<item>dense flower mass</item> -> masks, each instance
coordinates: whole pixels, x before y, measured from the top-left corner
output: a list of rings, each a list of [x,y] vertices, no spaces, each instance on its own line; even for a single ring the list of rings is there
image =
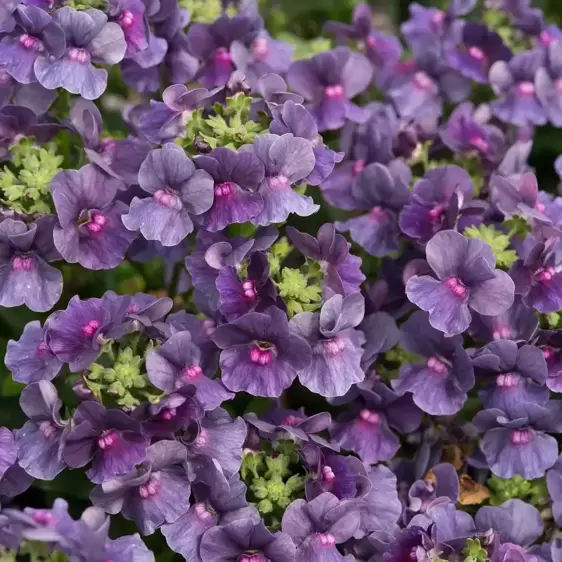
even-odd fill
[[[562,125],[562,31],[528,0],[453,0],[438,9],[413,2],[394,36],[367,3],[337,1],[339,21],[322,21],[294,3],[247,0],[4,0],[0,6],[0,342],[5,366],[0,379],[0,560],[8,562],[163,562],[178,558],[193,562],[561,562],[562,454],[562,202],[555,185],[562,177],[562,157],[551,131]],[[330,39],[303,40],[292,31],[309,33],[321,24]]]

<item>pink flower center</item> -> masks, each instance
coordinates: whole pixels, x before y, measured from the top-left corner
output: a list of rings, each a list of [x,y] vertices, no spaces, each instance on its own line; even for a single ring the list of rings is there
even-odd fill
[[[12,80],[11,76],[4,70],[0,66],[0,85],[2,86],[10,84]]]
[[[482,137],[476,136],[472,136],[469,141],[472,146],[473,146],[478,150],[483,153],[487,153],[489,148],[489,144]]]
[[[554,349],[549,347],[545,347],[547,348],[543,349],[543,355],[546,361],[547,361],[553,357],[554,355]]]
[[[202,447],[208,444],[209,440],[209,436],[208,432],[205,428],[201,427],[197,436],[195,440],[194,441],[194,445],[197,447]]]
[[[33,257],[18,256],[14,256],[12,260],[12,269],[17,272],[24,271],[28,272],[33,270],[35,261]]]
[[[200,520],[204,522],[208,522],[213,519],[213,513],[210,512],[206,504],[202,503],[194,504],[194,510],[196,515]]]
[[[90,63],[90,56],[87,50],[79,48],[72,47],[67,50],[67,55],[70,60],[77,62],[84,65]]]
[[[434,222],[438,221],[444,213],[446,206],[445,204],[439,204],[430,210],[428,214],[431,221]]]
[[[429,370],[436,374],[443,375],[448,374],[449,370],[448,366],[443,362],[434,356],[430,356],[427,360],[426,365]]]
[[[192,365],[181,370],[180,376],[185,379],[190,380],[194,380],[199,378],[203,375],[203,371],[199,365]]]
[[[435,27],[440,28],[443,24],[445,20],[445,14],[444,12],[440,10],[436,10],[432,16],[431,17],[431,21],[434,25]]]
[[[50,348],[47,343],[43,340],[39,344],[36,350],[36,355],[39,356],[51,355],[52,353],[51,349]]]
[[[52,421],[43,421],[39,423],[39,429],[43,436],[47,439],[51,438],[52,436],[56,434],[57,430],[57,428]]]
[[[335,538],[332,534],[328,533],[317,533],[315,537],[318,543],[322,546],[330,547],[335,546],[336,542]]]
[[[129,28],[133,25],[135,21],[135,17],[133,13],[129,10],[125,9],[119,17],[118,20],[119,25],[124,29],[128,29]]]
[[[160,205],[177,210],[182,210],[183,206],[181,199],[176,195],[166,190],[157,190],[154,194],[154,198]]]
[[[271,349],[262,349],[257,346],[253,346],[250,350],[250,359],[253,363],[258,365],[265,366],[270,364],[272,360],[273,354]]]
[[[36,510],[32,515],[32,519],[37,523],[44,526],[55,526],[57,523],[55,516],[50,512],[46,510]]]
[[[100,449],[105,450],[112,447],[116,444],[118,440],[118,436],[116,432],[112,430],[105,430],[102,434],[98,440],[97,443]]]
[[[89,338],[93,338],[93,337],[100,326],[101,324],[99,321],[95,320],[90,320],[89,322],[82,327],[82,332],[84,336]]]
[[[291,414],[287,416],[281,421],[281,425],[285,425],[293,427],[296,426],[303,421],[305,421],[301,418],[292,414]]]
[[[222,47],[216,51],[215,58],[218,62],[225,63],[230,63],[232,62],[232,58],[229,52],[226,48]]]
[[[331,467],[327,465],[322,468],[322,477],[324,481],[328,483],[334,481],[336,477]]]
[[[101,232],[106,224],[107,220],[106,216],[102,212],[96,211],[91,214],[90,221],[86,225],[87,230],[92,234],[97,234]]]
[[[263,38],[258,38],[254,40],[251,46],[251,50],[255,58],[263,61],[267,58],[269,51],[269,47],[267,39]]]
[[[20,36],[19,40],[20,44],[23,48],[27,50],[32,50],[41,53],[45,51],[43,43],[38,39],[28,34],[25,33]]]
[[[527,444],[531,441],[533,437],[533,432],[529,429],[515,429],[511,431],[510,439],[513,444],[518,445],[523,445]]]
[[[427,91],[433,88],[434,82],[432,78],[426,73],[422,71],[419,71],[415,73],[413,81],[414,85],[418,90]]]
[[[243,554],[238,558],[238,562],[266,562],[266,560],[261,554],[254,551],[247,551],[247,552]]]
[[[269,181],[269,186],[273,189],[285,188],[289,186],[290,185],[290,181],[287,177],[282,175],[277,175],[279,176],[273,176],[269,178],[268,183]]]
[[[374,49],[376,47],[377,43],[376,37],[374,35],[370,34],[367,40],[367,44],[369,47]]]
[[[353,172],[352,170],[353,177],[357,176],[366,166],[366,162],[363,160],[356,160],[353,165]]]
[[[215,185],[214,190],[214,195],[217,197],[223,197],[230,196],[234,190],[234,186],[233,186],[232,182],[224,182]]]
[[[147,499],[153,497],[159,493],[161,486],[160,478],[158,473],[152,474],[147,482],[139,486],[138,490],[139,496],[143,499]]]
[[[492,336],[494,340],[503,339],[510,339],[512,336],[512,330],[507,326],[502,326],[494,329]]]
[[[176,408],[165,408],[160,412],[159,417],[162,419],[167,421],[171,420],[176,417],[177,413],[177,412]]]
[[[116,151],[117,145],[114,139],[110,138],[105,138],[100,141],[100,152],[105,162],[109,165],[112,163],[114,155]]]
[[[374,222],[379,223],[385,222],[387,218],[387,214],[385,210],[381,207],[379,206],[374,206],[369,213],[369,216]]]
[[[328,355],[333,357],[337,356],[341,354],[345,348],[345,342],[340,338],[335,337],[324,341],[323,344],[325,350]]]
[[[539,37],[540,41],[546,46],[549,46],[553,41],[553,39],[547,30],[543,30],[540,34]]]
[[[521,376],[517,373],[504,373],[506,374],[501,374],[496,377],[496,385],[501,388],[505,389],[517,387],[521,380]]]
[[[486,55],[484,54],[483,50],[476,46],[470,46],[468,50],[468,54],[473,58],[476,60],[480,61],[484,61],[486,59]]]
[[[542,268],[538,270],[535,274],[535,276],[541,284],[545,285],[549,284],[551,280],[552,280],[556,273],[553,267],[549,266],[551,267]]]
[[[326,97],[330,99],[341,99],[345,97],[344,89],[341,84],[337,84],[333,85],[325,86],[324,92]]]
[[[530,96],[534,95],[535,91],[535,87],[533,83],[534,82],[527,81],[523,81],[525,82],[520,82],[517,86],[517,90],[520,95],[526,96]]]
[[[380,414],[376,412],[366,409],[362,409],[359,414],[360,419],[367,423],[371,425],[378,425],[381,420]]]
[[[242,283],[242,288],[244,292],[244,295],[248,300],[253,301],[257,299],[257,293],[256,286],[254,281],[249,280]]]
[[[444,282],[445,286],[449,289],[454,296],[461,298],[465,298],[467,295],[467,289],[457,277],[450,277]]]

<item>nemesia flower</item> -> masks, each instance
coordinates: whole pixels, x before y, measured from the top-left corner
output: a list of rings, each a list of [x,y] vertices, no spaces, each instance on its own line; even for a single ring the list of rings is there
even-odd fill
[[[124,57],[130,57],[148,48],[147,33],[145,18],[145,4],[140,0],[109,0],[109,12],[111,19],[117,23],[122,29],[127,47]]]

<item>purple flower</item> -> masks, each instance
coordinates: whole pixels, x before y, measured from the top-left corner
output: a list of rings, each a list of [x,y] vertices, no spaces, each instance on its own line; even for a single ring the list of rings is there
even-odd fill
[[[215,467],[214,471],[206,471],[205,474],[197,475],[199,481],[193,485],[193,494],[196,501],[185,514],[180,516],[175,522],[163,525],[161,530],[170,548],[184,557],[187,562],[201,562],[199,547],[202,538],[209,529],[235,521],[243,519],[252,519],[256,524],[261,520],[255,507],[249,506],[246,497],[246,487],[237,473],[228,481]]]
[[[394,160],[388,167],[378,163],[371,164],[362,170],[351,187],[352,195],[355,200],[355,208],[368,213],[342,222],[336,222],[336,228],[341,231],[349,231],[353,241],[361,246],[371,255],[381,257],[399,249],[399,239],[398,214],[408,200],[410,193],[408,187],[411,176],[410,170],[402,161]]]
[[[125,316],[125,321],[131,325],[130,331],[140,331],[144,328],[148,328],[153,326],[165,317],[169,313],[173,306],[173,301],[168,297],[159,297],[144,293],[139,293],[129,296],[122,296],[118,295],[112,291],[107,291],[104,296],[106,298],[126,301],[127,305]]]
[[[514,283],[505,272],[495,269],[495,258],[489,246],[480,240],[469,240],[455,231],[448,230],[439,232],[426,244],[426,259],[438,279],[427,275],[413,275],[406,284],[406,292],[410,301],[429,313],[429,321],[433,327],[449,335],[460,334],[470,326],[471,316],[469,308],[483,315],[497,315],[507,310],[514,301]]]
[[[365,90],[370,84],[373,73],[373,67],[367,58],[344,47],[339,47],[331,51],[321,53],[308,60],[295,61],[289,69],[287,76],[288,83],[293,90],[304,97],[306,106],[315,118],[320,131],[339,129],[344,125],[347,119],[358,122],[365,122],[370,115],[367,110],[354,104],[350,100]]]
[[[5,473],[16,463],[17,457],[17,448],[12,431],[5,427],[0,427],[0,480],[4,477]]]
[[[53,246],[53,228],[54,222],[51,217],[43,217],[28,226],[24,222],[7,218],[0,223],[0,252],[2,256],[0,260],[0,305],[7,307],[12,307],[24,304],[34,311],[43,312],[51,309],[60,297],[62,290],[62,275],[60,271],[47,263],[60,259],[60,255]]]
[[[542,64],[543,56],[539,50],[522,52],[516,55],[508,62],[498,61],[491,67],[489,76],[492,87],[497,95],[502,97],[498,100],[494,101],[491,105],[494,115],[503,121],[520,126],[545,124],[547,120],[546,112],[537,94],[537,73]]]
[[[525,414],[520,413],[516,416],[508,417],[505,412],[497,409],[479,411],[473,421],[479,431],[484,433],[480,446],[488,464],[493,473],[502,478],[510,478],[516,475],[520,475],[527,479],[541,478],[547,469],[553,466],[558,456],[558,443],[554,437],[547,435],[546,431],[559,432],[561,426],[560,419],[560,404],[556,401],[550,401],[543,407],[529,402],[521,404],[520,408]]]
[[[167,143],[163,148],[151,151],[141,166],[139,173],[139,186],[152,197],[142,198],[134,197],[130,204],[129,212],[121,217],[126,228],[132,231],[139,230],[147,240],[157,240],[165,246],[176,246],[194,229],[190,215],[200,215],[211,207],[213,200],[212,178],[204,170],[196,170],[194,165],[181,148],[172,143]]]
[[[323,296],[326,300],[337,294],[345,296],[358,293],[365,277],[361,270],[361,258],[350,254],[350,245],[342,235],[336,233],[335,226],[331,223],[326,223],[320,227],[316,236],[301,232],[289,225],[286,230],[287,235],[296,248],[307,258],[311,258],[319,263],[324,274],[323,285]]]
[[[189,456],[201,456],[215,460],[218,464],[227,478],[237,473],[240,468],[242,460],[242,447],[245,441],[247,429],[246,424],[242,418],[232,418],[222,407],[206,413],[204,418],[196,424],[191,424],[183,434],[182,439],[187,448]]]
[[[37,82],[34,69],[34,63],[38,58],[47,59],[51,58],[58,59],[65,53],[65,34],[63,30],[45,11],[33,5],[27,6],[20,4],[13,13],[16,25],[15,29],[11,34],[4,36],[0,42],[0,56],[4,70],[19,83],[26,84]]]
[[[221,382],[212,379],[205,375],[201,366],[201,353],[198,347],[193,343],[189,332],[183,331],[172,335],[161,347],[149,351],[146,358],[146,366],[148,377],[157,388],[168,391],[173,391],[186,385],[193,385],[197,389],[196,398],[206,410],[215,410],[223,401],[231,399],[234,395],[226,390]]]
[[[260,558],[269,562],[292,562],[295,558],[295,546],[290,536],[284,532],[270,533],[262,522],[256,523],[250,519],[242,519],[209,529],[203,536],[200,546],[199,552],[202,562],[260,562]]]
[[[360,522],[360,517],[357,503],[353,500],[340,501],[337,497],[329,493],[323,493],[309,502],[303,499],[297,499],[288,506],[283,514],[282,525],[283,532],[287,533],[293,540],[297,548],[296,559],[311,562],[335,562],[344,561],[343,557],[338,551],[336,546],[350,539],[358,529]]]
[[[44,480],[52,480],[67,466],[61,457],[67,433],[70,428],[67,421],[62,420],[59,412],[62,406],[55,387],[50,382],[44,380],[32,383],[23,389],[20,396],[20,407],[29,419],[22,428],[15,431],[15,437],[18,450],[18,460],[21,467],[31,476]]]
[[[185,447],[178,441],[159,441],[148,447],[145,460],[129,473],[106,481],[96,486],[90,495],[94,505],[101,507],[109,514],[122,513],[125,518],[133,520],[141,532],[146,535],[151,534],[164,523],[171,523],[188,511],[191,486],[184,465],[187,453]]]
[[[89,479],[95,483],[101,483],[111,478],[127,473],[146,458],[148,443],[141,430],[141,424],[120,410],[106,410],[104,406],[97,402],[87,401],[80,404],[73,417],[73,426],[66,439],[63,451],[63,458],[70,467],[77,468],[82,467],[92,461],[92,466],[86,473]]]
[[[483,83],[487,82],[490,68],[493,64],[499,61],[509,61],[512,56],[511,50],[505,45],[499,34],[482,24],[475,22],[466,22],[463,26],[461,44],[446,53],[448,62],[463,75],[477,82]]]
[[[423,179],[415,183],[409,202],[400,213],[399,220],[400,229],[407,235],[423,242],[429,241],[436,232],[448,227],[448,223],[456,223],[458,209],[472,200],[474,188],[471,178],[465,170],[457,166],[444,166],[439,168],[428,171]],[[456,205],[451,202],[454,196]]]
[[[162,94],[162,102],[150,100],[150,110],[142,116],[140,123],[140,129],[143,135],[151,142],[155,144],[162,144],[166,142],[172,142],[178,137],[185,133],[186,125],[190,118],[192,111],[204,105],[212,93],[203,88],[188,90],[184,84],[176,84],[168,87]]]
[[[436,8],[427,8],[417,3],[413,3],[409,5],[410,19],[405,22],[401,25],[400,30],[406,42],[411,49],[417,51],[428,47],[428,46],[440,48],[444,43],[453,39],[457,33],[458,26],[456,21],[451,21],[451,15],[459,15],[465,12],[463,10],[458,14],[451,14]],[[472,0],[471,4],[476,3]]]
[[[387,312],[381,311],[377,311],[366,315],[359,328],[366,335],[366,340],[363,346],[363,355],[361,361],[363,369],[367,370],[375,361],[380,353],[383,353],[389,350],[398,343],[400,334],[395,321]]]
[[[255,139],[253,144],[244,148],[253,153],[264,165],[265,175],[260,184],[258,191],[263,200],[263,207],[258,214],[251,218],[251,223],[262,226],[284,222],[292,212],[302,217],[310,216],[318,210],[319,206],[313,203],[312,198],[300,194],[293,190],[292,186],[307,177],[315,167],[315,155],[310,142],[303,138],[296,137],[291,134],[285,134],[281,136],[270,134],[261,134]]]
[[[112,269],[123,261],[125,253],[135,235],[124,227],[121,218],[127,209],[126,204],[115,200],[118,190],[125,186],[122,182],[114,178],[109,178],[96,166],[89,164],[77,170],[66,170],[59,173],[51,182],[51,191],[59,222],[55,227],[53,237],[55,246],[65,260],[70,263],[79,263],[87,269]]]
[[[561,64],[562,58],[562,45],[559,40],[550,44],[547,51],[547,61],[546,68],[542,67],[537,71],[536,78],[536,86],[537,94],[545,109],[549,120],[554,126],[559,127],[562,125],[562,104],[560,100],[559,90],[562,85],[562,68]]]
[[[401,328],[401,345],[410,352],[426,359],[423,363],[401,365],[400,376],[392,381],[393,388],[399,393],[412,392],[414,402],[424,411],[433,415],[450,415],[460,411],[467,398],[467,392],[475,385],[474,370],[468,353],[464,350],[461,336],[446,337],[443,333],[429,325],[427,314],[420,311],[413,314]]]
[[[42,380],[51,380],[60,372],[63,362],[56,357],[46,341],[45,330],[37,320],[27,323],[19,340],[8,340],[5,363],[10,372],[14,381],[28,384]]]
[[[291,102],[295,104],[302,104],[304,100],[302,96],[291,92],[287,92],[287,85],[284,79],[276,73],[268,73],[259,78],[255,86],[256,93],[261,97],[253,98],[250,110],[250,116],[252,120],[257,121],[260,119],[260,113],[262,112],[271,117],[274,110],[282,110],[286,102]],[[281,121],[277,126],[286,127]],[[283,132],[292,132],[297,136],[293,131],[285,130]],[[281,133],[275,132],[275,134],[283,134]]]
[[[365,374],[361,367],[361,360],[363,353],[362,346],[366,339],[362,332],[356,329],[364,318],[364,299],[362,295],[355,293],[344,298],[340,295],[335,295],[325,302],[319,312],[305,312],[298,314],[291,319],[290,325],[292,332],[303,338],[310,344],[312,351],[312,362],[305,368],[298,372],[299,381],[311,391],[326,397],[334,397],[343,396],[353,384],[360,382],[364,379]]]
[[[476,152],[483,159],[495,163],[504,156],[504,150],[505,140],[503,132],[497,127],[480,121],[479,110],[475,110],[470,102],[464,102],[454,109],[445,125],[441,128],[439,134],[441,139],[447,147],[457,153],[463,154]]]
[[[123,32],[117,23],[107,23],[107,16],[99,10],[77,11],[67,6],[57,10],[53,16],[53,21],[63,29],[66,37],[66,49],[62,55],[57,57],[40,57],[36,59],[34,69],[39,83],[47,89],[63,88],[73,94],[78,94],[87,99],[96,99],[105,91],[107,84],[107,71],[94,67],[93,62],[110,65],[116,64],[122,60],[127,47]]]
[[[548,218],[543,214],[545,210],[545,206],[539,199],[539,190],[536,176],[533,173],[529,172],[518,175],[512,175],[507,178],[495,173],[490,180],[490,199],[503,214],[509,218],[516,214],[530,219],[538,219],[548,223]]]
[[[216,345],[223,350],[220,355],[221,379],[225,386],[233,392],[244,391],[256,396],[277,397],[290,386],[299,371],[306,368],[311,362],[312,353],[309,344],[301,337],[291,333],[286,314],[276,307],[271,307],[262,313],[251,312],[227,324],[217,327],[211,337]]]
[[[560,349],[560,338],[561,332],[558,330],[541,330],[538,333],[535,343],[541,349],[546,362],[548,375],[546,382],[546,386],[551,390],[558,393],[562,387],[562,355]]]
[[[122,28],[127,48],[124,57],[131,57],[140,52],[148,48],[147,33],[148,32],[145,17],[145,5],[142,0],[109,0],[108,4],[110,17]]]
[[[473,364],[475,368],[475,373],[478,378],[489,377],[494,379],[481,391],[481,398],[485,409],[500,409],[512,418],[525,414],[525,410],[520,408],[524,402],[532,402],[541,406],[545,405],[549,397],[548,387],[544,386],[547,379],[547,365],[542,351],[537,347],[529,345],[524,345],[519,348],[516,343],[510,340],[501,339],[495,342],[490,343],[473,355]]]
[[[349,411],[337,419],[330,428],[330,433],[334,442],[343,449],[353,451],[367,464],[371,464],[391,459],[401,446],[400,441],[391,428],[403,433],[409,433],[417,429],[421,420],[421,412],[413,403],[410,395],[401,396],[380,382],[365,381],[355,387],[362,399],[355,402]]]
[[[213,150],[209,155],[199,156],[195,159],[196,166],[208,173],[214,181],[214,200],[211,207],[197,219],[199,224],[208,231],[215,232],[221,230],[230,224],[247,222],[261,213],[264,207],[263,196],[257,192],[260,185],[264,178],[264,166],[258,157],[250,152],[237,152],[223,147]]]
[[[105,341],[121,336],[125,332],[124,325],[125,314],[128,304],[128,299],[117,300],[113,299],[90,299],[82,301],[78,296],[74,296],[69,302],[66,310],[53,313],[49,318],[46,325],[46,341],[50,349],[58,359],[67,363],[72,372],[78,372],[88,367],[98,356]]]
[[[562,461],[559,457],[552,469],[547,472],[546,481],[549,495],[552,501],[552,508],[554,519],[558,525],[559,525],[562,520]]]

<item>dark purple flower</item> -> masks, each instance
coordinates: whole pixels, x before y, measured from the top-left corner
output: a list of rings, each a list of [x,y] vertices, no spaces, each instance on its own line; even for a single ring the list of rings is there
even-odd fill
[[[121,217],[126,228],[132,231],[139,230],[147,240],[157,240],[165,246],[174,246],[180,243],[194,228],[190,215],[201,215],[211,207],[213,200],[213,180],[205,171],[196,169],[193,163],[186,155],[183,149],[172,143],[166,143],[163,148],[151,151],[141,166],[139,173],[139,186],[151,196],[141,199],[135,196],[130,204],[129,212]]]
[[[220,406],[223,401],[231,399],[234,395],[226,390],[220,381],[212,379],[205,375],[201,366],[201,353],[199,349],[193,342],[189,332],[183,331],[173,335],[160,347],[149,351],[146,358],[146,366],[148,377],[157,388],[168,391],[173,391],[186,385],[193,385],[197,389],[196,398],[206,410],[212,410]]]
[[[363,346],[363,355],[361,360],[361,364],[364,370],[370,368],[377,358],[379,354],[389,350],[398,343],[400,335],[396,322],[392,316],[386,312],[382,311],[378,311],[366,315],[359,328],[365,335],[366,340]]]
[[[399,239],[398,214],[407,202],[410,194],[408,187],[411,176],[409,168],[400,160],[394,160],[387,166],[377,163],[370,164],[360,172],[351,188],[353,197],[355,201],[355,209],[367,211],[366,214],[340,222],[336,222],[336,228],[341,231],[349,231],[353,241],[361,246],[370,254],[377,257],[381,257],[399,249]]]
[[[209,529],[203,536],[200,546],[199,552],[202,562],[259,562],[267,560],[269,562],[292,562],[295,558],[295,546],[290,536],[284,532],[270,533],[262,522],[256,523],[250,519],[242,519]]]
[[[287,92],[287,84],[283,78],[279,75],[274,73],[268,73],[259,78],[255,86],[256,93],[262,96],[252,100],[252,104],[250,110],[250,117],[255,121],[259,121],[261,111],[270,117],[273,111],[278,109],[282,110],[286,102],[293,102],[293,104],[302,104],[304,100],[302,96],[291,92]],[[281,121],[278,126],[286,127]],[[288,130],[284,130],[283,133],[288,132],[295,132]],[[275,134],[283,134],[281,133],[275,132]]]
[[[217,346],[223,350],[220,355],[221,379],[225,386],[233,392],[244,391],[256,396],[277,397],[290,386],[300,370],[304,369],[310,364],[312,355],[310,346],[303,338],[291,333],[286,313],[275,307],[271,307],[262,313],[251,312],[227,324],[217,327],[211,337]]]
[[[305,368],[298,372],[299,381],[311,391],[326,397],[334,397],[343,396],[353,384],[360,382],[364,379],[365,374],[361,367],[361,361],[365,337],[362,332],[356,329],[364,318],[364,297],[358,293],[344,297],[335,295],[325,302],[319,312],[305,312],[295,315],[290,322],[291,331],[300,336],[308,342],[312,350],[312,362]]]
[[[545,124],[547,120],[546,112],[537,94],[537,83],[538,71],[542,64],[543,54],[538,50],[522,52],[516,55],[508,62],[498,61],[491,67],[489,76],[492,87],[497,95],[502,97],[498,100],[494,101],[491,105],[494,115],[503,121],[520,126]]]
[[[518,175],[512,175],[507,178],[495,173],[490,180],[490,199],[495,205],[508,219],[514,215],[519,215],[529,219],[538,219],[548,223],[548,218],[543,214],[545,210],[545,206],[539,199],[539,190],[536,176],[531,172]]]
[[[15,463],[17,459],[17,448],[12,431],[5,427],[0,427],[0,481],[4,475]]]
[[[293,90],[304,97],[306,106],[315,118],[320,131],[338,129],[342,127],[348,119],[352,121],[363,122],[370,118],[367,110],[354,104],[350,100],[365,90],[370,84],[373,73],[373,67],[366,57],[345,47],[339,47],[331,51],[321,53],[308,60],[295,61],[289,69],[287,76],[288,83]]]
[[[204,105],[212,93],[203,88],[188,90],[184,84],[176,84],[168,87],[162,94],[162,102],[150,100],[150,110],[141,117],[140,124],[140,129],[143,135],[151,142],[155,144],[162,144],[166,142],[172,142],[178,137],[185,133],[186,124],[190,119],[192,111]]]
[[[21,5],[12,13],[16,23],[14,31],[10,34],[3,37],[0,43],[0,57],[4,70],[19,83],[26,84],[37,82],[34,69],[34,63],[38,58],[47,59],[51,58],[56,59],[60,58],[65,52],[65,34],[63,30],[45,11],[33,5],[27,6]]]
[[[59,299],[61,294],[63,281],[61,271],[46,263],[61,259],[53,244],[53,234],[54,220],[50,217],[41,217],[34,223],[27,225],[22,221],[6,218],[0,224],[0,305],[7,307],[12,307],[24,304],[33,311],[43,312],[52,308]]]
[[[546,67],[539,68],[536,75],[536,88],[537,94],[544,107],[550,122],[556,127],[562,126],[562,104],[560,100],[560,89],[562,86],[562,45],[559,40],[550,44],[547,51],[547,62]]]
[[[400,441],[392,428],[402,433],[410,433],[419,427],[422,413],[414,404],[410,395],[401,396],[379,381],[374,382],[367,380],[354,387],[362,399],[354,402],[349,411],[338,418],[330,428],[330,433],[334,442],[343,449],[355,452],[365,463],[370,464],[391,459],[401,446]]]
[[[401,328],[401,345],[408,351],[426,359],[420,364],[403,364],[400,369],[400,376],[392,381],[393,388],[399,393],[412,392],[414,402],[424,411],[433,415],[450,415],[460,411],[467,398],[467,392],[475,385],[474,372],[469,355],[463,348],[462,336],[447,337],[429,324],[427,314],[419,311],[413,314]]]
[[[78,372],[88,367],[99,355],[105,341],[122,336],[125,330],[124,325],[125,315],[128,304],[128,299],[96,299],[80,300],[79,296],[74,296],[69,302],[66,310],[57,311],[50,316],[46,325],[46,341],[50,349],[58,359],[67,363],[72,372]]]
[[[505,140],[503,132],[497,127],[480,121],[479,110],[474,108],[470,102],[465,102],[456,107],[449,117],[447,124],[441,128],[439,134],[442,141],[452,150],[457,153],[463,154],[476,152],[483,159],[495,163],[504,156],[504,150]]]
[[[151,534],[163,524],[173,522],[188,511],[191,486],[184,465],[187,453],[185,448],[180,442],[161,440],[148,447],[145,460],[128,473],[106,481],[95,487],[91,494],[91,499],[94,505],[101,507],[109,514],[122,513],[125,518],[133,520],[141,532],[146,535]]]
[[[545,432],[559,432],[561,427],[560,416],[560,404],[556,401],[550,401],[543,407],[529,402],[521,404],[520,408],[525,411],[525,415],[519,412],[517,417],[508,417],[506,413],[496,409],[479,411],[473,421],[478,430],[484,434],[480,446],[488,464],[493,473],[502,478],[510,478],[516,475],[520,475],[527,479],[541,478],[547,469],[553,466],[558,456],[558,444],[555,438]]]
[[[495,268],[495,258],[489,245],[477,239],[468,240],[461,234],[453,230],[439,231],[426,245],[426,259],[438,279],[427,275],[413,275],[406,284],[406,292],[410,301],[429,313],[429,321],[433,327],[449,335],[460,334],[470,326],[471,314],[469,308],[481,314],[495,316],[505,311],[512,305],[514,298],[514,284],[511,278],[504,272]]]
[[[208,155],[195,157],[195,164],[210,175],[214,182],[214,200],[212,206],[197,219],[199,224],[208,231],[215,232],[221,230],[230,224],[247,222],[261,213],[264,207],[263,196],[257,192],[260,185],[264,178],[264,166],[258,157],[250,152],[237,152],[223,147],[214,150]]]
[[[527,345],[518,348],[517,344],[510,340],[503,339],[490,343],[474,354],[472,359],[476,376],[480,379],[490,381],[481,392],[481,398],[485,409],[500,409],[512,418],[525,414],[525,410],[520,408],[524,402],[532,402],[541,406],[545,405],[549,397],[548,387],[544,386],[547,379],[547,366],[543,353],[538,347]]]
[[[87,99],[96,99],[106,90],[108,71],[95,67],[92,63],[114,65],[122,60],[127,46],[122,29],[114,22],[107,23],[107,16],[99,10],[77,11],[69,7],[62,7],[53,14],[53,21],[63,29],[66,37],[66,50],[56,58],[46,56],[37,58],[34,65],[35,74],[41,85],[48,89],[63,88],[73,94],[78,94]]]
[[[345,560],[338,551],[336,546],[350,539],[358,529],[360,522],[360,518],[357,501],[351,500],[345,500],[341,501],[335,496],[329,493],[323,493],[309,502],[303,499],[298,499],[292,502],[285,510],[282,521],[282,530],[292,538],[297,548],[296,559],[311,562],[341,562]]]
[[[15,435],[18,452],[18,460],[21,467],[31,476],[44,480],[52,480],[67,466],[62,457],[62,452],[66,436],[70,427],[67,421],[62,420],[60,413],[62,403],[59,398],[55,387],[50,382],[43,380],[38,382],[33,382],[22,390],[20,397],[20,407],[29,419],[21,429],[15,431]]]
[[[148,440],[143,436],[140,423],[121,410],[107,409],[99,403],[94,401],[87,401],[80,404],[73,417],[73,426],[66,439],[63,451],[63,458],[69,466],[75,468],[82,467],[92,461],[92,465],[86,474],[93,483],[101,483],[116,476],[122,475],[132,470],[134,466],[145,459],[148,445]]]
[[[42,380],[52,380],[59,372],[64,362],[56,357],[46,341],[45,334],[46,330],[41,325],[38,320],[27,323],[19,340],[8,340],[5,363],[10,372],[14,381],[28,384]]]
[[[118,295],[112,291],[107,291],[104,296],[105,298],[121,300],[125,298],[127,305],[125,316],[125,321],[131,324],[130,331],[139,331],[145,328],[149,328],[163,319],[173,307],[173,301],[168,297],[159,297],[144,293],[139,293],[129,296],[122,296]]]
[[[127,208],[126,204],[115,200],[117,192],[125,186],[120,180],[108,177],[96,166],[89,164],[78,170],[66,170],[59,173],[51,182],[51,191],[59,222],[55,227],[53,237],[55,246],[65,260],[70,263],[79,263],[87,269],[112,269],[123,261],[125,252],[136,235],[125,228],[121,219]]]
[[[148,48],[148,42],[147,37],[148,33],[145,17],[145,3],[141,0],[109,0],[108,5],[110,18],[117,23],[122,29],[127,47],[125,54],[126,57],[130,57]]]
[[[323,285],[323,296],[326,300],[337,294],[345,296],[358,293],[365,277],[361,270],[361,258],[350,253],[350,245],[343,236],[337,233],[335,227],[332,223],[326,223],[320,227],[316,236],[301,232],[289,225],[286,230],[287,235],[296,248],[307,258],[311,258],[319,263],[324,274]]]
[[[504,43],[500,35],[483,24],[476,22],[467,22],[463,25],[461,43],[446,53],[448,62],[463,75],[477,82],[483,83],[487,82],[490,68],[496,61],[509,61],[512,56],[512,52]]]
[[[560,525],[562,518],[562,461],[559,457],[552,469],[547,472],[546,481],[549,494],[552,501],[552,509],[555,522]]]
[[[218,525],[223,525],[233,521],[244,519],[252,519],[256,523],[260,522],[260,517],[255,507],[249,506],[246,497],[246,487],[237,473],[228,481],[216,468],[203,474],[196,474],[198,482],[193,485],[193,494],[196,501],[185,514],[180,516],[175,522],[163,525],[161,530],[170,548],[184,557],[187,562],[201,562],[199,547],[202,538],[206,531]]]
[[[310,142],[303,138],[296,137],[291,134],[275,135],[266,133],[258,136],[250,146],[246,146],[245,150],[252,152],[263,164],[265,171],[265,175],[260,184],[258,191],[263,200],[263,206],[259,213],[251,218],[251,223],[262,226],[284,222],[292,212],[304,218],[318,211],[319,206],[313,203],[312,198],[300,194],[293,190],[292,186],[307,177],[315,167],[315,155]]]
[[[452,222],[449,218],[452,209],[457,211],[467,202],[472,200],[474,186],[470,177],[465,170],[457,166],[444,166],[440,168],[429,170],[423,178],[414,184],[413,191],[409,202],[400,213],[399,222],[400,228],[405,234],[422,242],[428,242],[435,233],[447,227],[448,223],[457,221],[457,213],[455,212]],[[456,207],[451,201],[455,195]]]

